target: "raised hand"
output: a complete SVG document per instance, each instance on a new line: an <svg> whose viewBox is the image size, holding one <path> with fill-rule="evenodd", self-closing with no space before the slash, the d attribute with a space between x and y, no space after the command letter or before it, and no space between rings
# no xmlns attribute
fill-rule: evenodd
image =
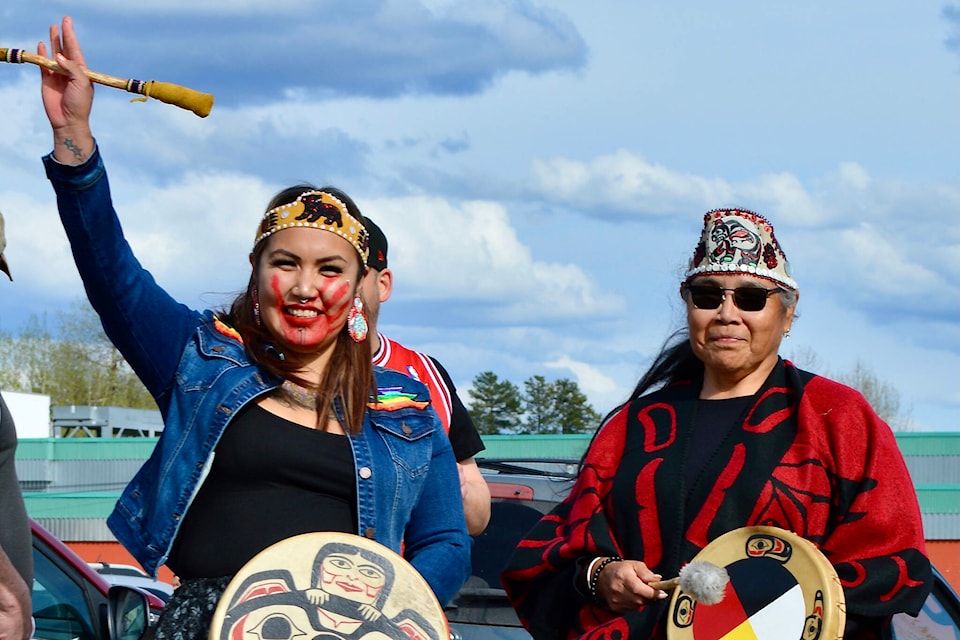
<svg viewBox="0 0 960 640"><path fill-rule="evenodd" d="M62 22L62 30L56 25L50 26L50 48L49 55L68 75L64 75L41 67L41 94L45 111L54 134L54 156L58 161L69 164L80 164L93 152L94 144L89 122L94 92L93 85L84 72L86 66L82 51L73 29L72 19L67 15ZM49 57L46 45L41 40L37 48L38 55Z"/></svg>

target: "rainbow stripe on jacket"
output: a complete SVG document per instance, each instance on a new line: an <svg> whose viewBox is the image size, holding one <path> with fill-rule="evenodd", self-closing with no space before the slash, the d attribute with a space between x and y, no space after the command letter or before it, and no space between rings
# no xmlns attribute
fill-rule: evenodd
<svg viewBox="0 0 960 640"><path fill-rule="evenodd" d="M385 388L378 388L376 398L373 402L368 403L369 408L377 410L393 411L411 407L423 410L430 404L429 401L416 401L417 394L405 393L402 391L402 387L387 387Z"/></svg>

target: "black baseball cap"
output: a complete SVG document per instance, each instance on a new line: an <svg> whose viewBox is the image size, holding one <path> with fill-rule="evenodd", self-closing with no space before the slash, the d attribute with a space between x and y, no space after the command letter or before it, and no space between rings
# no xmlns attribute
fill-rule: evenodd
<svg viewBox="0 0 960 640"><path fill-rule="evenodd" d="M386 237L378 225L371 218L364 216L364 225L368 232L368 240L369 252L366 265L380 272L388 267L387 254L388 245Z"/></svg>

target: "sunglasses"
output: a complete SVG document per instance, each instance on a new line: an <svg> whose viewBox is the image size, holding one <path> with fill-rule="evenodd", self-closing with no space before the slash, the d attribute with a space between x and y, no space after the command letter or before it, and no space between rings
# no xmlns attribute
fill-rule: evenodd
<svg viewBox="0 0 960 640"><path fill-rule="evenodd" d="M734 304L742 311L761 311L765 307L767 299L771 294L783 291L779 286L769 289L751 286L732 288L725 288L714 285L707 285L687 284L686 289L690 294L691 301L696 308L710 310L719 308L725 299L727 292L732 292Z"/></svg>

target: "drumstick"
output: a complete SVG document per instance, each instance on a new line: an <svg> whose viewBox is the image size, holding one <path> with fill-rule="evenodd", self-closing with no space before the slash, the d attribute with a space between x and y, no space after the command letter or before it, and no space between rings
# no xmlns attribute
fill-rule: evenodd
<svg viewBox="0 0 960 640"><path fill-rule="evenodd" d="M119 78L84 69L85 75L93 82L144 96L143 100L151 97L172 105L187 109L202 117L206 117L210 112L214 100L213 96L171 83ZM19 49L11 48L0 48L0 60L10 63L31 63L64 75L68 74L54 60Z"/></svg>
<svg viewBox="0 0 960 640"><path fill-rule="evenodd" d="M695 600L705 605L711 605L719 603L723 598L725 589L729 581L729 577L725 569L711 563L703 561L693 561L681 568L678 577L667 580L648 583L652 588L668 591L678 586Z"/></svg>

